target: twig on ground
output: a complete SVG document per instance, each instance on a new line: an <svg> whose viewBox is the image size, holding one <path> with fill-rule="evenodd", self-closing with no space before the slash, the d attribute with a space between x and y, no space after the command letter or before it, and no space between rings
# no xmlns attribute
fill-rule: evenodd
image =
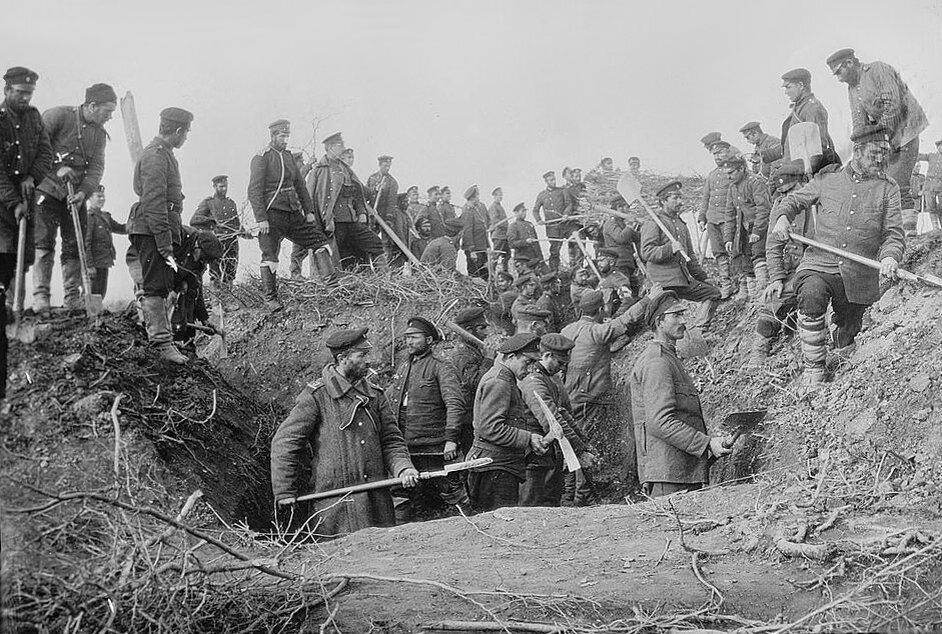
<svg viewBox="0 0 942 634"><path fill-rule="evenodd" d="M530 632L556 634L564 632L568 629L555 625L533 622L511 621L504 622L470 621L447 620L421 626L425 629L443 631L474 632L482 632L509 631Z"/></svg>
<svg viewBox="0 0 942 634"><path fill-rule="evenodd" d="M540 546L518 542L501 537L489 534L481 528L466 515L462 508L458 505L456 507L461 515L478 533L501 543L511 546L528 549L536 549Z"/></svg>
<svg viewBox="0 0 942 634"><path fill-rule="evenodd" d="M113 466L114 474L116 481L120 476L120 464L121 438L121 430L118 417L118 411L120 402L125 394L119 393L115 398L110 412L113 424L114 432L114 449Z"/></svg>
<svg viewBox="0 0 942 634"><path fill-rule="evenodd" d="M662 552L657 560L654 565L656 567L662 562L666 555L668 551L671 544L671 539L666 537L665 541L664 548Z"/></svg>

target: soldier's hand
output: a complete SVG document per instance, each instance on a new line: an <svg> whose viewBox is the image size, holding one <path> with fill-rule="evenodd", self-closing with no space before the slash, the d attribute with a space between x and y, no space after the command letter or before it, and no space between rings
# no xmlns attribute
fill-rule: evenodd
<svg viewBox="0 0 942 634"><path fill-rule="evenodd" d="M74 182L76 178L76 173L74 169L68 166L60 167L56 174L58 179L63 182Z"/></svg>
<svg viewBox="0 0 942 634"><path fill-rule="evenodd" d="M754 244L760 240L760 236L757 234L753 233L749 234L748 240L750 244Z"/></svg>
<svg viewBox="0 0 942 634"><path fill-rule="evenodd" d="M670 244L671 244L672 253L676 253L680 252L684 249L683 248L682 244L678 241L677 240L673 240Z"/></svg>
<svg viewBox="0 0 942 634"><path fill-rule="evenodd" d="M579 456L579 460L582 466L589 469L593 468L597 463L598 459L593 453L586 451Z"/></svg>
<svg viewBox="0 0 942 634"><path fill-rule="evenodd" d="M783 282L780 280L773 280L766 288L763 292L762 299L762 303L768 303L776 299L780 298L783 287Z"/></svg>
<svg viewBox="0 0 942 634"><path fill-rule="evenodd" d="M277 504L280 506L288 506L296 504L297 500L296 497L289 497L283 498L278 500Z"/></svg>
<svg viewBox="0 0 942 634"><path fill-rule="evenodd" d="M19 202L14 209L14 216L16 221L19 222L23 218L28 217L28 213L29 209L27 204L24 202Z"/></svg>
<svg viewBox="0 0 942 634"><path fill-rule="evenodd" d="M270 226L268 221L262 221L258 224L259 234L263 235L267 235L270 230Z"/></svg>
<svg viewBox="0 0 942 634"><path fill-rule="evenodd" d="M664 292L664 288L660 284L655 282L650 287L648 292L648 296L649 300L652 300Z"/></svg>
<svg viewBox="0 0 942 634"><path fill-rule="evenodd" d="M33 195L35 188L35 182L33 176L28 176L24 178L20 185L20 191L22 196L24 200L28 200Z"/></svg>
<svg viewBox="0 0 942 634"><path fill-rule="evenodd" d="M357 222L361 224L366 224L368 221L367 214L363 213L362 213L357 216Z"/></svg>
<svg viewBox="0 0 942 634"><path fill-rule="evenodd" d="M713 456L718 457L732 453L732 447L726 448L725 443L732 440L732 436L727 436L725 437L711 437L709 443L709 451Z"/></svg>
<svg viewBox="0 0 942 634"><path fill-rule="evenodd" d="M698 219L697 223L701 232L706 231L707 227L707 223L705 219L701 218L702 219Z"/></svg>
<svg viewBox="0 0 942 634"><path fill-rule="evenodd" d="M776 222L773 232L780 238L787 240L790 236L790 228L791 224L786 215L781 215Z"/></svg>
<svg viewBox="0 0 942 634"><path fill-rule="evenodd" d="M446 461L454 459L457 455L458 451L458 446L456 442L450 441L446 441L444 447L444 458Z"/></svg>
<svg viewBox="0 0 942 634"><path fill-rule="evenodd" d="M67 204L72 205L80 206L84 201L86 196L84 191L78 191L73 194L67 197Z"/></svg>
<svg viewBox="0 0 942 634"><path fill-rule="evenodd" d="M532 451L538 455L542 455L546 453L547 447L543 442L543 438L540 434L531 433L529 446Z"/></svg>
<svg viewBox="0 0 942 634"><path fill-rule="evenodd" d="M884 257L880 263L880 274L885 277L892 279L897 277L898 262L893 257Z"/></svg>
<svg viewBox="0 0 942 634"><path fill-rule="evenodd" d="M726 249L727 254L731 253L733 249L733 241L729 241L724 244L725 251Z"/></svg>
<svg viewBox="0 0 942 634"><path fill-rule="evenodd" d="M402 471L399 476L402 486L406 488L411 488L416 486L419 480L419 473L415 468L411 467Z"/></svg>
<svg viewBox="0 0 942 634"><path fill-rule="evenodd" d="M175 273L178 272L178 266L173 255L165 256L165 262Z"/></svg>
<svg viewBox="0 0 942 634"><path fill-rule="evenodd" d="M306 214L305 219L307 223L313 223L316 221L316 217L313 213L310 213Z"/></svg>

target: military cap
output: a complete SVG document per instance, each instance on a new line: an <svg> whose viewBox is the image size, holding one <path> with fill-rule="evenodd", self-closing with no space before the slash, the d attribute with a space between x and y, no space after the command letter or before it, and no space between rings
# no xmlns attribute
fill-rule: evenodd
<svg viewBox="0 0 942 634"><path fill-rule="evenodd" d="M188 127L191 123L194 117L192 113L184 109L176 107L170 107L163 109L160 113L160 119L164 121Z"/></svg>
<svg viewBox="0 0 942 634"><path fill-rule="evenodd" d="M224 181L228 181L228 175L217 175L212 178L212 182L214 185Z"/></svg>
<svg viewBox="0 0 942 634"><path fill-rule="evenodd" d="M500 270L502 271L497 271L496 276L496 278L500 279L504 279L508 280L512 282L514 278L513 277L509 272Z"/></svg>
<svg viewBox="0 0 942 634"><path fill-rule="evenodd" d="M549 272L539 277L539 282L542 284L549 284L559 280L558 274L554 272Z"/></svg>
<svg viewBox="0 0 942 634"><path fill-rule="evenodd" d="M441 193L451 192L450 187L446 185L441 187Z"/></svg>
<svg viewBox="0 0 942 634"><path fill-rule="evenodd" d="M851 136L851 141L856 144L861 144L869 142L890 141L891 136L891 131L885 126L881 124L870 125L862 126L854 130Z"/></svg>
<svg viewBox="0 0 942 634"><path fill-rule="evenodd" d="M327 136L323 141L324 146L339 143L343 143L344 141L340 132Z"/></svg>
<svg viewBox="0 0 942 634"><path fill-rule="evenodd" d="M456 218L453 219L449 218L443 224L445 233L450 237L454 236L461 232L463 228L463 224L461 220Z"/></svg>
<svg viewBox="0 0 942 634"><path fill-rule="evenodd" d="M482 307L470 307L459 312L454 319L455 324L464 327L480 325L486 324L485 311Z"/></svg>
<svg viewBox="0 0 942 634"><path fill-rule="evenodd" d="M562 170L562 175L564 178L571 174L572 170L572 168L565 166Z"/></svg>
<svg viewBox="0 0 942 634"><path fill-rule="evenodd" d="M677 296L673 291L665 291L652 299L647 306L645 314L645 323L653 330L659 317L667 313L676 312L681 312L685 310Z"/></svg>
<svg viewBox="0 0 942 634"><path fill-rule="evenodd" d="M608 162L609 163L613 162L613 159L610 157L603 157L600 161L600 163L604 163Z"/></svg>
<svg viewBox="0 0 942 634"><path fill-rule="evenodd" d="M519 202L513 209L514 213L516 213L522 209L525 209L526 206L524 202Z"/></svg>
<svg viewBox="0 0 942 634"><path fill-rule="evenodd" d="M497 352L504 354L522 353L535 360L539 358L539 343L540 337L533 333L519 333L508 338L497 347Z"/></svg>
<svg viewBox="0 0 942 634"><path fill-rule="evenodd" d="M537 283L533 276L528 274L524 274L519 277L515 280L514 285L519 288L529 283ZM529 261L529 258L526 259Z"/></svg>
<svg viewBox="0 0 942 634"><path fill-rule="evenodd" d="M533 321L548 321L552 315L551 311L539 308L535 305L527 305L517 309L517 315L518 321L532 322Z"/></svg>
<svg viewBox="0 0 942 634"><path fill-rule="evenodd" d="M560 354L568 357L570 350L575 346L575 342L568 338L558 333L547 333L540 338L539 344L541 352L546 352L548 351Z"/></svg>
<svg viewBox="0 0 942 634"><path fill-rule="evenodd" d="M418 187L419 186L413 185L414 186L410 186L406 191L407 194L413 192L414 190L417 194L419 190Z"/></svg>
<svg viewBox="0 0 942 634"><path fill-rule="evenodd" d="M801 82L807 84L811 82L811 73L807 69L801 68L797 68L784 73L781 78L785 84L792 82Z"/></svg>
<svg viewBox="0 0 942 634"><path fill-rule="evenodd" d="M620 256L619 252L612 248L602 248L597 250L597 259L604 257L611 258L617 260Z"/></svg>
<svg viewBox="0 0 942 634"><path fill-rule="evenodd" d="M332 351L337 352L352 349L369 349L373 347L366 338L369 327L364 327L353 329L343 329L335 332L328 336L325 345Z"/></svg>
<svg viewBox="0 0 942 634"><path fill-rule="evenodd" d="M679 192L682 187L682 183L676 180L668 183L661 188L657 191L656 196L659 200L663 200L670 194L674 192Z"/></svg>
<svg viewBox="0 0 942 634"><path fill-rule="evenodd" d="M744 134L751 130L760 130L761 126L759 122L751 121L742 126L739 131Z"/></svg>
<svg viewBox="0 0 942 634"><path fill-rule="evenodd" d="M469 200L477 194L479 190L478 186L476 184L471 186L465 191L464 196L466 200Z"/></svg>
<svg viewBox="0 0 942 634"><path fill-rule="evenodd" d="M546 179L550 177L555 177L555 172L551 170L546 172L542 175L542 178Z"/></svg>
<svg viewBox="0 0 942 634"><path fill-rule="evenodd" d="M746 163L744 157L737 155L736 156L732 156L724 160L719 166L725 169L735 169L744 168Z"/></svg>
<svg viewBox="0 0 942 634"><path fill-rule="evenodd" d="M525 253L518 253L514 255L513 260L520 263L529 263L533 260Z"/></svg>
<svg viewBox="0 0 942 634"><path fill-rule="evenodd" d="M711 145L721 140L721 134L718 132L711 132L702 137L700 141L706 149L710 149Z"/></svg>
<svg viewBox="0 0 942 634"><path fill-rule="evenodd" d="M87 88L85 95L85 103L104 103L117 102L117 96L114 90L110 85L103 83L97 83Z"/></svg>
<svg viewBox="0 0 942 634"><path fill-rule="evenodd" d="M499 192L503 191L501 187L497 187L493 189L491 193L492 196L496 196L498 192Z"/></svg>
<svg viewBox="0 0 942 634"><path fill-rule="evenodd" d="M847 60L855 57L855 51L851 48L842 48L831 55L825 60L832 72L835 72L839 66Z"/></svg>
<svg viewBox="0 0 942 634"><path fill-rule="evenodd" d="M730 143L724 140L719 140L711 144L709 148L711 152L715 152L718 149L728 149L732 147Z"/></svg>
<svg viewBox="0 0 942 634"><path fill-rule="evenodd" d="M393 159L393 157L388 155L380 155L377 160L379 163L386 162L391 162Z"/></svg>
<svg viewBox="0 0 942 634"><path fill-rule="evenodd" d="M223 252L223 247L217 236L212 231L204 230L197 230L196 244L202 251L205 260L217 260L222 258Z"/></svg>
<svg viewBox="0 0 942 634"><path fill-rule="evenodd" d="M426 190L428 194L440 192L440 188L437 186L433 185Z"/></svg>
<svg viewBox="0 0 942 634"><path fill-rule="evenodd" d="M634 161L635 162L639 162L640 164L640 157L636 156L631 156L627 159L629 163Z"/></svg>
<svg viewBox="0 0 942 634"><path fill-rule="evenodd" d="M433 341L440 341L442 337L439 331L431 321L419 316L413 316L408 320L406 329L403 334L419 334L433 338Z"/></svg>
<svg viewBox="0 0 942 634"><path fill-rule="evenodd" d="M583 313L592 314L599 308L601 308L604 302L604 297L602 291L598 290L592 290L584 293L580 299L579 306Z"/></svg>
<svg viewBox="0 0 942 634"><path fill-rule="evenodd" d="M25 67L19 66L8 68L3 78L7 86L28 86L35 87L39 77L37 73Z"/></svg>
<svg viewBox="0 0 942 634"><path fill-rule="evenodd" d="M269 129L272 134L281 133L290 133L290 122L285 119L279 119L270 123L268 126Z"/></svg>
<svg viewBox="0 0 942 634"><path fill-rule="evenodd" d="M770 175L771 182L773 187L777 187L799 180L804 173L804 169L803 164L799 161L791 161L793 162L783 163L775 167L772 171Z"/></svg>

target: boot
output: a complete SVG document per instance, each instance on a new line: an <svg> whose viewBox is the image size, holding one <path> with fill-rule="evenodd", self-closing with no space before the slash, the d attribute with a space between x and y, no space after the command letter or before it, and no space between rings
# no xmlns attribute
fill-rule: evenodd
<svg viewBox="0 0 942 634"><path fill-rule="evenodd" d="M182 365L187 363L187 357L180 353L174 345L168 324L164 299L157 296L146 296L141 299L141 304L149 343L156 352L161 360L175 364Z"/></svg>
<svg viewBox="0 0 942 634"><path fill-rule="evenodd" d="M750 352L750 364L762 367L768 359L771 351L772 340L766 337L756 334L754 338Z"/></svg>
<svg viewBox="0 0 942 634"><path fill-rule="evenodd" d="M701 302L697 316L694 321L693 326L705 329L709 326L714 316L718 304L716 300L711 299Z"/></svg>
<svg viewBox="0 0 942 634"><path fill-rule="evenodd" d="M53 266L54 266L54 251L36 248L35 267L33 273L33 284L34 288L33 301L33 309L35 313L40 314L48 313L50 310L50 289Z"/></svg>
<svg viewBox="0 0 942 634"><path fill-rule="evenodd" d="M64 308L68 311L83 311L84 307L82 295L82 275L80 261L70 259L62 262L62 268L64 292ZM85 289L87 293L89 289Z"/></svg>
<svg viewBox="0 0 942 634"><path fill-rule="evenodd" d="M318 275L325 283L329 285L335 282L337 275L332 256L328 247L324 246L315 251L314 256L314 262L316 266L316 270Z"/></svg>
<svg viewBox="0 0 942 634"><path fill-rule="evenodd" d="M744 278L746 286L746 291L747 295L746 297L747 301L752 301L757 299L757 290L758 286L756 277L746 276Z"/></svg>
<svg viewBox="0 0 942 634"><path fill-rule="evenodd" d="M915 209L901 209L902 220L902 224L906 238L916 237L917 233L917 220L918 216Z"/></svg>
<svg viewBox="0 0 942 634"><path fill-rule="evenodd" d="M740 300L748 300L751 295L749 291L749 285L745 276L739 277L738 288L738 292L736 295L735 299Z"/></svg>
<svg viewBox="0 0 942 634"><path fill-rule="evenodd" d="M265 300L265 304L269 311L273 313L281 311L284 307L277 295L277 283L276 274L267 266L261 266L260 271L262 291Z"/></svg>
<svg viewBox="0 0 942 634"><path fill-rule="evenodd" d="M825 378L826 345L827 333L824 316L813 318L798 312L798 329L805 369L804 374L804 382L807 387L815 387L823 383Z"/></svg>
<svg viewBox="0 0 942 634"><path fill-rule="evenodd" d="M721 300L728 300L733 294L734 289L731 276L730 265L730 261L728 255L717 255L716 260L718 271L718 276L720 284Z"/></svg>
<svg viewBox="0 0 942 634"><path fill-rule="evenodd" d="M754 265L756 283L757 287L756 292L757 292L756 299L760 300L765 290L768 286L770 282L766 260L761 260Z"/></svg>

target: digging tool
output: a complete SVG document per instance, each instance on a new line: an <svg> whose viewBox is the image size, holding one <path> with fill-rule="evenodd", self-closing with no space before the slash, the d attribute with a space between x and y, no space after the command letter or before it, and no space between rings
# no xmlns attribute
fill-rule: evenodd
<svg viewBox="0 0 942 634"><path fill-rule="evenodd" d="M219 327L218 329L220 336L220 347L219 356L222 360L228 358L227 342L225 335L225 324L224 319L225 317L224 308L221 298L217 304L217 310Z"/></svg>
<svg viewBox="0 0 942 634"><path fill-rule="evenodd" d="M740 436L750 433L764 420L767 413L767 409L759 409L761 410L742 411L734 412L727 415L724 420L723 426L733 432L733 436L723 443L724 448L731 449Z"/></svg>
<svg viewBox="0 0 942 634"><path fill-rule="evenodd" d="M640 202L648 214L652 218L659 228L671 242L676 242L676 238L672 235L658 215L656 213L643 198L641 194L641 185L631 172L626 172L620 179L617 185L617 190L627 202L631 202L636 200ZM679 252L685 262L690 262L690 257L682 248Z"/></svg>
<svg viewBox="0 0 942 634"><path fill-rule="evenodd" d="M386 232L400 250L401 250L408 260L421 270L425 268L420 261L405 244L402 240L380 216L371 205L366 204L366 207L382 230Z"/></svg>
<svg viewBox="0 0 942 634"><path fill-rule="evenodd" d="M572 239L576 242L588 265L600 282L603 278L593 260L589 254L585 245L578 233L578 231L574 231L571 235Z"/></svg>
<svg viewBox="0 0 942 634"><path fill-rule="evenodd" d="M458 335L463 339L483 350L485 349L485 342L458 325L451 321L446 321L445 325L448 329Z"/></svg>
<svg viewBox="0 0 942 634"><path fill-rule="evenodd" d="M573 472L581 470L582 466L569 440L565 435L561 424L547 404L539 395L534 393L534 395L549 425L549 433L542 438L545 445L553 440L557 441L563 454L565 464L568 471Z"/></svg>
<svg viewBox="0 0 942 634"><path fill-rule="evenodd" d="M310 500L328 499L378 489L395 487L401 483L401 478L390 478L374 482L356 485L305 495L299 497L280 500L278 504L283 505ZM485 466L493 462L493 458L480 458L446 465L443 470L422 472L418 475L420 480L427 480L433 478L446 476L454 472L473 469Z"/></svg>
<svg viewBox="0 0 942 634"><path fill-rule="evenodd" d="M125 134L133 165L138 162L143 152L143 145L136 110L135 100L132 93L128 91L125 96L120 99L120 106Z"/></svg>
<svg viewBox="0 0 942 634"><path fill-rule="evenodd" d="M806 177L810 179L812 174L812 157L822 155L823 151L819 126L813 122L800 122L789 126L787 134L787 139L791 160L802 160ZM816 228L816 206L811 207L805 221L804 233L808 233Z"/></svg>
<svg viewBox="0 0 942 634"><path fill-rule="evenodd" d="M13 301L14 323L12 337L23 343L31 343L36 339L34 326L26 326L23 322L23 308L25 299L26 247L27 229L28 223L27 214L21 217L18 223L17 257L14 284L14 294Z"/></svg>
<svg viewBox="0 0 942 634"><path fill-rule="evenodd" d="M75 234L81 270L86 312L87 316L91 319L96 318L103 310L102 296L91 293L92 286L88 268L87 255L85 249L84 233L81 225L78 205L71 203L69 205ZM67 185L69 197L74 196L74 185L69 181Z"/></svg>
<svg viewBox="0 0 942 634"><path fill-rule="evenodd" d="M790 238L795 241L813 247L818 248L876 270L880 270L881 266L880 262L865 257L845 250L822 243L795 233L790 233ZM942 288L942 278L931 274L917 274L901 269L897 269L897 276L906 281L916 282L918 281L937 288Z"/></svg>
<svg viewBox="0 0 942 634"><path fill-rule="evenodd" d="M199 324L193 323L187 323L186 326L198 331L211 335L218 335L221 341L220 358L227 358L226 339L225 333L221 328L217 329Z"/></svg>

